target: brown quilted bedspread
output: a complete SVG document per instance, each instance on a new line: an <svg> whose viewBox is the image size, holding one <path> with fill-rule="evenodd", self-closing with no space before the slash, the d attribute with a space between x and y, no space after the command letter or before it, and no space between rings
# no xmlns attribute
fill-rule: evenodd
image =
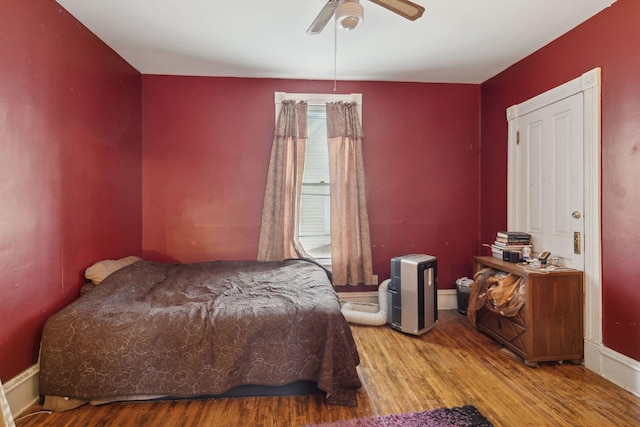
<svg viewBox="0 0 640 427"><path fill-rule="evenodd" d="M356 405L356 390L361 386L356 369L359 357L349 326L341 313L338 298L322 269L305 261L265 262L225 261L173 265L140 261L111 274L100 284L49 319L44 328L41 349L40 393L89 401L134 396L156 396L191 397L220 394L236 386L251 384L278 386L301 380L317 381L317 387L327 393L327 404Z"/></svg>

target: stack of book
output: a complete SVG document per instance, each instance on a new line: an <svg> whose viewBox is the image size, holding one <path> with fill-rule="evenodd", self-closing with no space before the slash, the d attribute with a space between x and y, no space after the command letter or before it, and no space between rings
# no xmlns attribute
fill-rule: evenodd
<svg viewBox="0 0 640 427"><path fill-rule="evenodd" d="M526 246L531 252L531 235L527 233L515 231L498 231L495 242L491 246L493 256L502 260L503 258L504 251L519 252L521 255L523 250Z"/></svg>

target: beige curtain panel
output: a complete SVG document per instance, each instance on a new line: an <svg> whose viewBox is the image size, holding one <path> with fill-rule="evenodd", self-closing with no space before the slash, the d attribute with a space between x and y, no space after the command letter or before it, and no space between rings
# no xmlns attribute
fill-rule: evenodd
<svg viewBox="0 0 640 427"><path fill-rule="evenodd" d="M307 136L307 106L306 102L283 101L277 121L273 142L268 172L257 257L258 261L278 261L289 258L308 257L302 248L298 238L298 228L302 177L304 165Z"/></svg>
<svg viewBox="0 0 640 427"><path fill-rule="evenodd" d="M2 410L2 416L0 419L0 427L15 427L14 419L13 419L10 407L7 399L1 381L0 383L0 406Z"/></svg>
<svg viewBox="0 0 640 427"><path fill-rule="evenodd" d="M329 154L330 192L330 205L333 284L338 286L345 285L372 284L372 262L369 223L366 204L364 169L362 150L363 135L356 103L327 103L327 123Z"/></svg>

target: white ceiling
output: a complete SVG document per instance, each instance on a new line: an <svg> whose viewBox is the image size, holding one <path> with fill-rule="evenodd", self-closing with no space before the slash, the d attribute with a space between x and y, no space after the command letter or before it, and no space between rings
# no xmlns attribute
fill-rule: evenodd
<svg viewBox="0 0 640 427"><path fill-rule="evenodd" d="M615 2L615 0L412 0L426 8L423 18L411 22L367 0L361 0L365 16L364 25L353 32L337 31L337 52L334 25L331 20L321 35L307 36L306 31L327 0L56 0L67 10L142 74L256 77L299 79L481 83L530 54Z"/></svg>

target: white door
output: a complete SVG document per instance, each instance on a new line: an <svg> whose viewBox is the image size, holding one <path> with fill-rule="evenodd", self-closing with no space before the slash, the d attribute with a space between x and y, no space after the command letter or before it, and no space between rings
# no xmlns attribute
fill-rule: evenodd
<svg viewBox="0 0 640 427"><path fill-rule="evenodd" d="M575 228L569 232L577 231L586 233L581 236L580 254L569 253L564 263L584 271L585 311L585 366L618 384L639 385L638 369L630 368L624 371L619 360L610 357L611 352L603 345L602 328L601 224L601 174L601 160L600 103L601 89L600 68L595 68L578 77L523 102L510 107L506 110L509 130L507 195L508 211L507 227L514 230L518 223L526 224L522 218L526 215L521 200L531 192L523 186L528 174L524 169L526 165L547 162L550 156L558 164L554 148L551 153L539 152L537 162L523 159L524 153L521 144L529 145L533 142L524 142L528 133L534 134L533 129L525 131L530 125L525 123L537 121L524 117L550 106L555 106L544 112L543 117L549 116L549 120L541 119L542 126L549 126L553 115L560 120L562 110L570 110L567 132L571 135L569 153L582 153L566 155L566 164L569 169L583 165L577 173L585 179L570 183L565 201L575 196L582 196L583 209L578 219L568 219ZM570 206L563 209L553 207L554 218L558 215L565 221L577 208ZM540 233L534 238L542 242L535 247L536 251L545 250L542 246L547 244L546 233ZM574 107L552 109L572 102L582 103L583 111L575 111ZM544 130L539 130L541 143L546 139ZM516 137L519 128L522 142L517 144ZM558 170L559 166L544 169L550 171ZM561 198L554 195L553 204ZM538 183L538 188L550 190ZM573 136L582 134L582 140ZM557 138L558 130L551 134ZM581 98L573 99L576 94ZM553 252L550 245L548 251Z"/></svg>
<svg viewBox="0 0 640 427"><path fill-rule="evenodd" d="M531 233L534 254L549 250L551 257L558 257L560 266L583 270L584 262L583 139L583 93L578 93L537 109L518 118L517 123L517 134L513 157L514 162L515 192L515 224L510 224L510 229Z"/></svg>

